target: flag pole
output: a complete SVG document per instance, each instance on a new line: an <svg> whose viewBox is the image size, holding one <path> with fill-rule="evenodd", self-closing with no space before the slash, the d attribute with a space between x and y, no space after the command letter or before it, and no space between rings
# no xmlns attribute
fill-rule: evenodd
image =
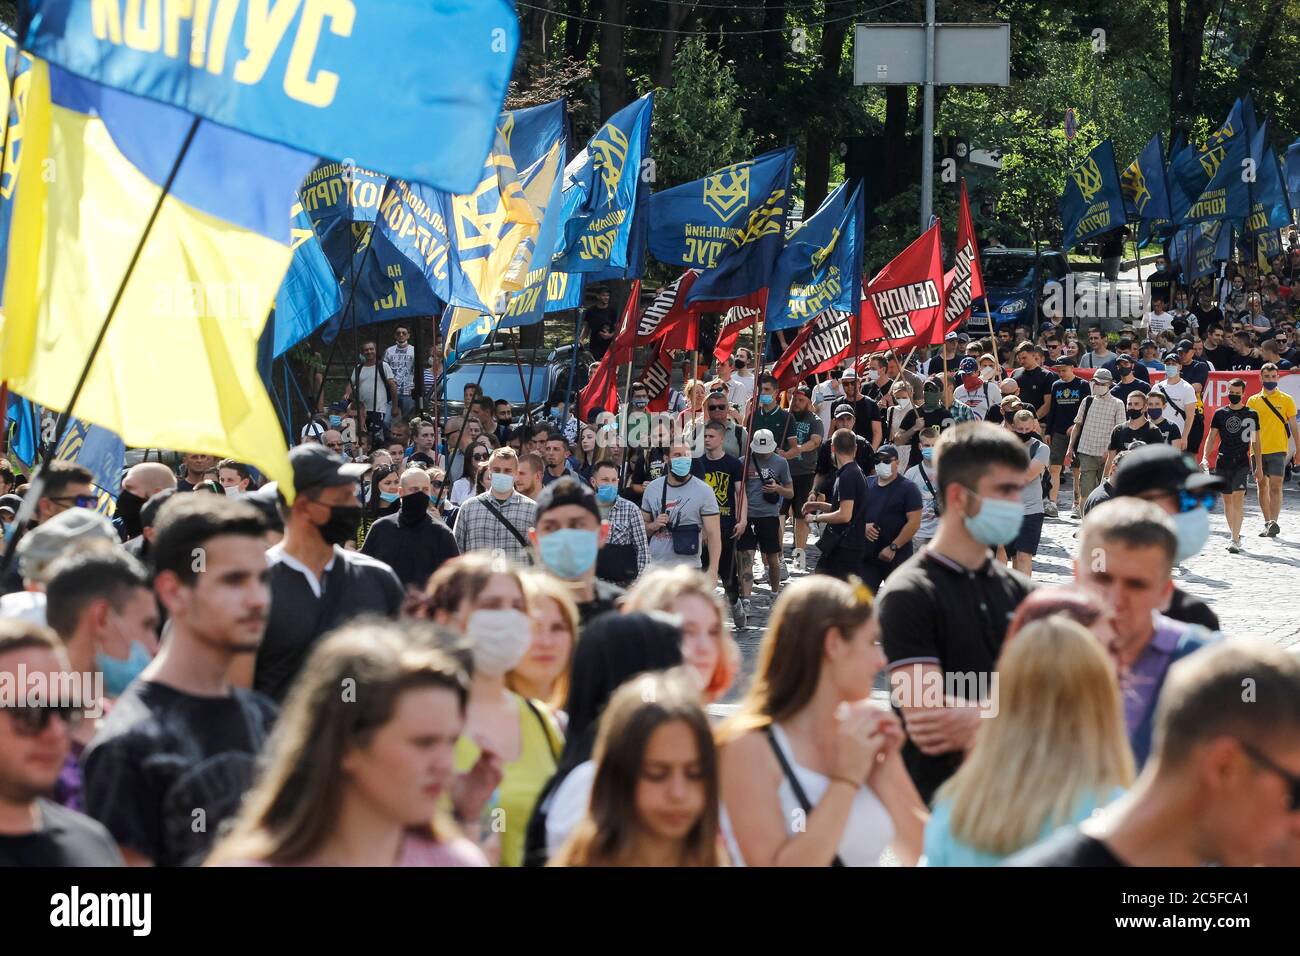
<svg viewBox="0 0 1300 956"><path fill-rule="evenodd" d="M194 115L129 262L122 279L96 336L68 402L57 418L54 436L50 444L51 450L57 449L70 420L72 412L83 390L95 360L106 338L107 332L120 304L149 235L197 133L202 117ZM14 519L16 531L8 540L0 566L0 577L8 573L17 545L23 534L24 526L30 520L43 491L45 462L32 475L29 489ZM5 130L7 143L8 123Z"/></svg>
<svg viewBox="0 0 1300 956"><path fill-rule="evenodd" d="M522 362L518 347L518 336L512 336L511 343L521 384L521 388L524 399L524 424L531 424L531 374L527 383L525 381L522 369Z"/></svg>

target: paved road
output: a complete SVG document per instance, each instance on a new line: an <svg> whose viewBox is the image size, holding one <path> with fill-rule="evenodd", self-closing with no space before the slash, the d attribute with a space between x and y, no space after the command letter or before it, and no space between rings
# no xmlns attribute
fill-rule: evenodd
<svg viewBox="0 0 1300 956"><path fill-rule="evenodd" d="M1300 607L1295 603L1300 580L1300 488L1294 483L1287 486L1279 522L1282 532L1278 538L1260 538L1255 535L1263 528L1254 487L1248 489L1242 538L1246 553L1234 556L1226 551L1229 536L1221 505L1211 517L1211 537L1205 548L1177 572L1177 582L1190 593L1208 602L1219 617L1227 635L1265 638L1300 652ZM1067 584L1072 576L1072 558L1078 546L1074 536L1080 522L1064 517L1045 521L1042 543L1034 564L1034 579L1044 584ZM748 687L771 606L771 594L766 584L757 584L752 601L752 613L747 627L735 634L744 658L743 671L725 702L714 709L725 714ZM1068 515L1069 490L1062 490L1062 515ZM809 567L815 566L815 548L809 548ZM786 532L787 553L792 546L792 534Z"/></svg>

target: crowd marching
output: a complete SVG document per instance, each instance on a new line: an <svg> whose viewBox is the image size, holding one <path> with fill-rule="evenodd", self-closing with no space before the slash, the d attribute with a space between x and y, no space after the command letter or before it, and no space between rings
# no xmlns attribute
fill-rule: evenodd
<svg viewBox="0 0 1300 956"><path fill-rule="evenodd" d="M88 469L51 461L0 602L0 685L86 688L81 700L7 705L0 720L0 863L27 865L879 865L1300 865L1300 656L1231 634L1209 606L1174 585L1173 569L1207 545L1210 512L1221 497L1235 555L1243 550L1247 485L1258 489L1260 536L1274 536L1295 452L1296 405L1278 380L1300 362L1300 246L1265 268L1231 266L1220 289L1185 286L1163 258L1148 281L1149 311L1117 336L1054 326L951 333L933 355L874 353L786 390L746 348L686 380L666 413L649 413L645 386L632 387L618 415L579 421L563 394L547 420L515 422L511 405L468 384L453 415L425 385L405 324L385 353L368 341L340 404L308 425L291 454L293 500L241 462L185 452L181 474L154 460L127 469L112 521L98 512ZM1079 522L1073 587L1036 588L1031 576L1045 521L1069 519ZM750 628L760 585L771 608L748 686L737 636ZM1226 403L1206 420L1204 387L1212 370L1259 374L1259 394L1232 378ZM0 518L10 539L28 486L5 462L0 472ZM604 292L586 317L591 355L601 357L616 325Z"/></svg>

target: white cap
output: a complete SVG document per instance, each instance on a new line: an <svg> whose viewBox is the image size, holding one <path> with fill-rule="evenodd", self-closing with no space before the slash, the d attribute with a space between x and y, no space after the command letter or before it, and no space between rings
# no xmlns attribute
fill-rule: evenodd
<svg viewBox="0 0 1300 956"><path fill-rule="evenodd" d="M758 454L770 454L774 452L777 446L775 438L771 430L767 429L759 429L754 433L751 446L753 451Z"/></svg>

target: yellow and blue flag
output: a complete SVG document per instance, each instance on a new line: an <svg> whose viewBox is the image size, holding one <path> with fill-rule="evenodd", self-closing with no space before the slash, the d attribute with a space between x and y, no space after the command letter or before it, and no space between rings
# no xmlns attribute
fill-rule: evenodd
<svg viewBox="0 0 1300 956"><path fill-rule="evenodd" d="M33 63L26 107L20 174L16 190L0 331L0 362L15 391L50 409L65 408L138 246L140 252L74 411L86 421L112 430L130 445L199 451L248 462L292 492L284 438L256 367L258 340L292 256L289 211L298 185L316 158L189 115L178 108L96 84L37 58ZM161 189L189 134L193 139L167 194L159 203ZM46 169L58 170L54 177L30 174ZM157 217L140 243L156 205Z"/></svg>
<svg viewBox="0 0 1300 956"><path fill-rule="evenodd" d="M321 246L336 275L342 277L353 267L352 256L364 239L367 225L376 222L388 179L387 175L355 165L327 161L319 164L308 174L300 188L300 203L317 232Z"/></svg>
<svg viewBox="0 0 1300 956"><path fill-rule="evenodd" d="M1231 258L1233 229L1230 223L1223 221L1207 221L1184 226L1174 236L1170 245L1170 259L1180 265L1185 281L1190 281L1214 274L1217 268L1217 263Z"/></svg>
<svg viewBox="0 0 1300 956"><path fill-rule="evenodd" d="M10 229L12 202L19 165L19 155L22 145L25 104L30 82L31 56L19 51L14 39L0 30L0 48L3 52L4 83L0 85L0 117L4 118L8 131L7 149L0 168L0 289L3 285L7 257L6 252ZM14 92L11 99L9 79L12 75Z"/></svg>
<svg viewBox="0 0 1300 956"><path fill-rule="evenodd" d="M864 202L860 183L850 194L846 184L841 184L823 202L815 214L803 222L789 238L774 267L769 288L764 329L769 332L803 325L823 310L855 311L861 295L862 280Z"/></svg>
<svg viewBox="0 0 1300 956"><path fill-rule="evenodd" d="M1300 139L1298 139L1287 148L1285 162L1286 185L1293 207L1300 207Z"/></svg>
<svg viewBox="0 0 1300 956"><path fill-rule="evenodd" d="M1129 221L1139 221L1139 243L1153 233L1166 233L1172 228L1172 214L1166 178L1165 156L1161 133L1156 133L1136 158L1121 174L1120 179L1127 214Z"/></svg>
<svg viewBox="0 0 1300 956"><path fill-rule="evenodd" d="M709 302L723 302L746 296L766 286L773 266L782 248L785 220L789 204L789 185L795 153L794 147L786 147L719 170L708 176L655 194L649 200L649 250L661 262L704 270L688 294L687 302L695 309L705 308Z"/></svg>
<svg viewBox="0 0 1300 956"><path fill-rule="evenodd" d="M503 0L289 0L169 2L129 0L43 0L33 10L23 46L34 55L98 83L166 103L228 127L324 157L352 159L357 164L454 191L469 191L479 180L479 168L492 143L518 44L518 20L513 3Z"/></svg>
<svg viewBox="0 0 1300 956"><path fill-rule="evenodd" d="M1251 156L1255 171L1254 181L1247 184L1250 200L1250 212L1242 227L1242 241L1259 260L1270 260L1281 252L1281 239L1279 230L1291 224L1291 207L1282 172L1276 155L1269 144L1268 137L1269 122L1265 121L1258 129L1251 143Z"/></svg>
<svg viewBox="0 0 1300 956"><path fill-rule="evenodd" d="M75 462L91 471L92 487L98 501L95 511L111 516L114 512L115 499L119 495L125 454L125 445L120 437L108 429L72 417L54 453L54 460Z"/></svg>
<svg viewBox="0 0 1300 956"><path fill-rule="evenodd" d="M1067 177L1060 205L1064 234L1062 248L1068 250L1094 237L1125 225L1126 219L1124 200L1117 171L1112 143L1108 138L1092 150L1081 164L1073 169Z"/></svg>

